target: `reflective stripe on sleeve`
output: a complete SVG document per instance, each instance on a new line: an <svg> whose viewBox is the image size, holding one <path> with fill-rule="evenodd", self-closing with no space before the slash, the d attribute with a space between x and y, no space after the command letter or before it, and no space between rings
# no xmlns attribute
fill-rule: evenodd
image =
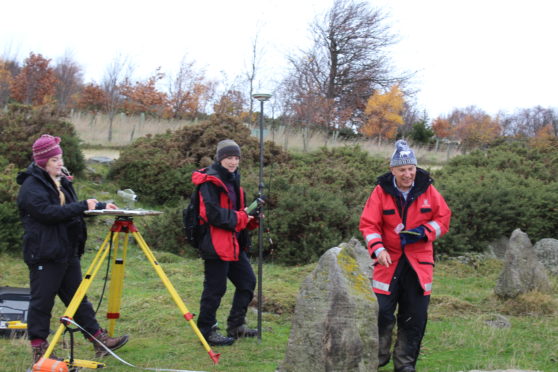
<svg viewBox="0 0 558 372"><path fill-rule="evenodd" d="M388 292L389 292L389 285L390 284L381 282L374 280L373 281L372 286L375 288Z"/></svg>
<svg viewBox="0 0 558 372"><path fill-rule="evenodd" d="M374 239L381 239L381 235L377 233L372 233L374 234L370 234L366 236L366 240L367 244L367 246L369 242Z"/></svg>
<svg viewBox="0 0 558 372"><path fill-rule="evenodd" d="M441 229L439 225L436 221L431 221L426 224L430 225L435 230L436 234L436 238L439 238L441 235Z"/></svg>

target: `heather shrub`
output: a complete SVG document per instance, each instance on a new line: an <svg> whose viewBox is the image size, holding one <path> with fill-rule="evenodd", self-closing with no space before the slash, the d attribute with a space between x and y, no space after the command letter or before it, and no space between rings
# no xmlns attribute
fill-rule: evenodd
<svg viewBox="0 0 558 372"><path fill-rule="evenodd" d="M468 252L483 252L488 244L501 236L509 237L514 229L520 228L527 233L533 242L546 237L556 237L555 227L558 220L558 209L553 206L558 205L558 183L555 176L558 169L558 156L521 144L502 144L486 151L476 151L469 155L458 157L449 162L436 176L437 186L453 211L450 232L436 243L437 253L452 255Z"/></svg>
<svg viewBox="0 0 558 372"><path fill-rule="evenodd" d="M8 164L7 160L0 156L0 224L2 227L0 230L0 253L16 253L21 251L21 242L23 231L20 221L16 203L17 194L20 189L15 180L17 173L14 164Z"/></svg>
<svg viewBox="0 0 558 372"><path fill-rule="evenodd" d="M51 106L32 106L16 104L10 104L6 110L0 112L0 134L4 140L0 143L0 155L20 169L27 167L32 161L32 143L43 134L48 134L61 137L61 145L64 152L63 156L66 167L75 175L80 175L85 167L83 155L80 148L80 142L72 124L61 120Z"/></svg>
<svg viewBox="0 0 558 372"><path fill-rule="evenodd" d="M141 138L122 151L119 158L114 163L107 177L116 181L120 188L132 188L144 202L158 205L170 203L176 205L179 200L189 198L193 189L191 178L191 171L211 164L218 141L229 138L235 140L242 149L242 160L241 165L243 177L255 172L250 170L258 165L259 159L259 143L257 139L250 136L250 129L238 120L227 116L214 116L208 121L185 127L175 132ZM268 161L279 163L286 161L288 157L280 148L270 142L266 142L265 146L264 161L266 166Z"/></svg>
<svg viewBox="0 0 558 372"><path fill-rule="evenodd" d="M159 251L165 251L184 256L197 257L197 253L195 249L187 245L182 225L182 207L169 206L156 209L164 213L157 216L148 216L137 219L137 224L145 240L152 249ZM186 201L180 199L179 205L186 205Z"/></svg>
<svg viewBox="0 0 558 372"><path fill-rule="evenodd" d="M358 229L359 221L363 206L373 188L377 176L387 171L387 164L385 160L371 157L358 147L345 147L333 149L322 149L314 153L294 155L286 166L276 171L273 177L266 215L266 227L269 227L269 234L273 242L270 253L275 260L287 264L302 264L315 261L328 249L338 245L354 236L360 239L361 235Z"/></svg>

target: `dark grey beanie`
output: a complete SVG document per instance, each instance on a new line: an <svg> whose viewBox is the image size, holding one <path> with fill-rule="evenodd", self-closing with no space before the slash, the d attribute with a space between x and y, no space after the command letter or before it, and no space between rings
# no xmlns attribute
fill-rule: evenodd
<svg viewBox="0 0 558 372"><path fill-rule="evenodd" d="M229 156L236 156L241 157L241 151L239 145L234 141L230 139L226 139L221 141L218 143L216 152L215 159L218 162Z"/></svg>
<svg viewBox="0 0 558 372"><path fill-rule="evenodd" d="M402 140L398 140L395 145L395 150L391 158L390 167L394 167L402 165L417 165L417 160L413 151L408 145L406 141Z"/></svg>

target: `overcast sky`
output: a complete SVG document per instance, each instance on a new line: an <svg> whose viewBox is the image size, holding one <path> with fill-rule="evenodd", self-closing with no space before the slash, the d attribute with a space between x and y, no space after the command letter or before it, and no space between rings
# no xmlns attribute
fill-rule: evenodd
<svg viewBox="0 0 558 372"><path fill-rule="evenodd" d="M22 62L33 51L55 61L68 52L83 67L86 81L100 81L109 64L119 56L127 59L133 66L136 79L146 79L160 66L163 72L174 73L183 57L193 61L211 77L231 82L246 70L251 58L251 46L257 35L261 53L259 91L270 91L287 67L285 55L310 46L309 25L316 15L321 14L331 7L333 0L163 0L153 1L107 0L88 1L52 0L24 0L3 2L0 15L0 56L14 58ZM401 39L391 50L394 69L415 72L413 86L417 91L417 106L427 112L430 118L449 113L454 109L474 105L493 115L501 110L511 114L517 109L537 106L558 107L557 95L554 91L558 84L556 41L558 34L558 2L551 0L370 0L371 4L386 12L391 29Z"/></svg>

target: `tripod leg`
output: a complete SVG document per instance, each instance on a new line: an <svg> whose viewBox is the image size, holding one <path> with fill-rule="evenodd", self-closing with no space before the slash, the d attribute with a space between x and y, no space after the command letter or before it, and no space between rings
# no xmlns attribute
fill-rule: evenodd
<svg viewBox="0 0 558 372"><path fill-rule="evenodd" d="M109 242L111 234L109 232L89 267L81 283L73 297L64 314L63 317L72 318L82 301L94 278L98 272L109 251ZM60 338L65 328L65 324L61 324L58 329L44 355L44 358L48 358L51 354L56 344ZM117 239L118 233L116 233L113 239Z"/></svg>
<svg viewBox="0 0 558 372"><path fill-rule="evenodd" d="M204 348L208 353L211 358L217 365L220 354L214 353L197 326L193 319L193 314L189 312L189 311L183 302L170 281L155 258L152 252L140 234L137 230L132 233L135 239L147 258L150 262L170 294L172 298L182 313L183 317L188 321L194 332L200 340Z"/></svg>
<svg viewBox="0 0 558 372"><path fill-rule="evenodd" d="M107 315L108 323L107 332L109 336L113 337L117 319L120 319L121 297L123 286L126 255L128 246L129 235L126 231L124 239L121 258L118 257L119 250L118 239L113 245L113 250L114 260L111 272L111 279L109 291L107 310Z"/></svg>

